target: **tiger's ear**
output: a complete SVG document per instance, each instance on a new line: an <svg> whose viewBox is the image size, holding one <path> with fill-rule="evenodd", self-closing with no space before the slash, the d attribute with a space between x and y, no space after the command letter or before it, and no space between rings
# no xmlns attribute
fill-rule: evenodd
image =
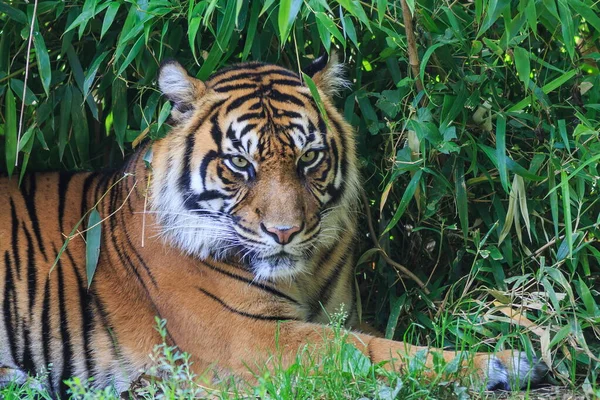
<svg viewBox="0 0 600 400"><path fill-rule="evenodd" d="M167 60L162 62L159 70L158 83L160 90L173 105L171 116L175 123L179 123L190 117L193 112L195 102L204 94L206 87L202 81L190 76L179 62L172 60Z"/></svg>
<svg viewBox="0 0 600 400"><path fill-rule="evenodd" d="M322 92L331 97L338 95L343 89L350 87L351 83L344 78L344 65L338 61L338 54L333 50L329 56L326 52L316 59L309 65L305 69L305 73L312 78L315 84Z"/></svg>

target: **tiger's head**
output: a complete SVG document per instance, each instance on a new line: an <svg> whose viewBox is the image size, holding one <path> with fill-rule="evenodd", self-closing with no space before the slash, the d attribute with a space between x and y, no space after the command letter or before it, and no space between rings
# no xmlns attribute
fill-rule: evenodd
<svg viewBox="0 0 600 400"><path fill-rule="evenodd" d="M157 216L160 231L166 238L186 252L202 258L233 259L244 262L259 279L291 277L310 268L312 255L333 245L340 236L354 233L354 212L358 190L358 179L353 131L333 105L331 98L344 83L341 77L341 66L334 57L324 56L314 61L306 71L318 88L325 115L321 113L310 91L297 74L281 67L259 63L240 64L217 72L205 82L191 77L179 63L170 60L161 66L158 81L160 90L172 103L172 131L153 145L151 204Z"/></svg>

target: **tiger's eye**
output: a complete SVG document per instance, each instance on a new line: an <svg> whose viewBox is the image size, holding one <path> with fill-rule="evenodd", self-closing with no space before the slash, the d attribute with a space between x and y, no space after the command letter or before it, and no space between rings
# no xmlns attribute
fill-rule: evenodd
<svg viewBox="0 0 600 400"><path fill-rule="evenodd" d="M308 151L301 156L300 158L301 162L305 163L309 163L315 160L317 153L318 152L314 151L310 150L312 151Z"/></svg>
<svg viewBox="0 0 600 400"><path fill-rule="evenodd" d="M243 169L249 166L249 161L243 157L239 156L234 156L230 159L234 166Z"/></svg>

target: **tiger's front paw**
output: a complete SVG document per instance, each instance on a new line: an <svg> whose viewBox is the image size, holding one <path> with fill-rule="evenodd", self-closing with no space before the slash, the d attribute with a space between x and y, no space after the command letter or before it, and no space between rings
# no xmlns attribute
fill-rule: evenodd
<svg viewBox="0 0 600 400"><path fill-rule="evenodd" d="M534 356L530 360L525 352L513 350L507 350L492 354L478 354L474 359L477 368L486 385L486 390L494 390L498 389L510 391L523 389L529 386L539 383L546 374L548 369L545 363Z"/></svg>

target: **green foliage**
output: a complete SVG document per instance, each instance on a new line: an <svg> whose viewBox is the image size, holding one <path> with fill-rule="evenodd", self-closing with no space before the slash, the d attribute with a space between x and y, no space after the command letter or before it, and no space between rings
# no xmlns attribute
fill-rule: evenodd
<svg viewBox="0 0 600 400"><path fill-rule="evenodd" d="M420 64L417 70L425 88L418 93L410 67L400 2L340 0L241 1L114 0L38 1L9 0L0 4L0 155L6 172L57 169L94 169L118 166L138 136L159 137L167 133L168 108L154 87L159 62L169 57L179 59L195 76L204 79L221 66L248 59L272 62L296 69L325 50L341 49L353 87L338 100L346 118L356 127L366 192L375 213L375 238L365 232L365 251L374 239L384 252L372 250L360 259L358 283L363 292L362 314L395 339L410 328L422 344L434 337L437 345L493 343L493 347L515 346L535 351L551 364L559 381L594 384L599 373L600 277L600 206L598 165L600 158L600 77L599 72L600 14L595 0L482 0L455 2L420 0L407 2L414 15ZM404 265L427 284L427 292L401 275L388 259ZM505 313L506 307L519 311L530 322L529 326ZM33 34L30 53L27 46L30 30Z"/></svg>

